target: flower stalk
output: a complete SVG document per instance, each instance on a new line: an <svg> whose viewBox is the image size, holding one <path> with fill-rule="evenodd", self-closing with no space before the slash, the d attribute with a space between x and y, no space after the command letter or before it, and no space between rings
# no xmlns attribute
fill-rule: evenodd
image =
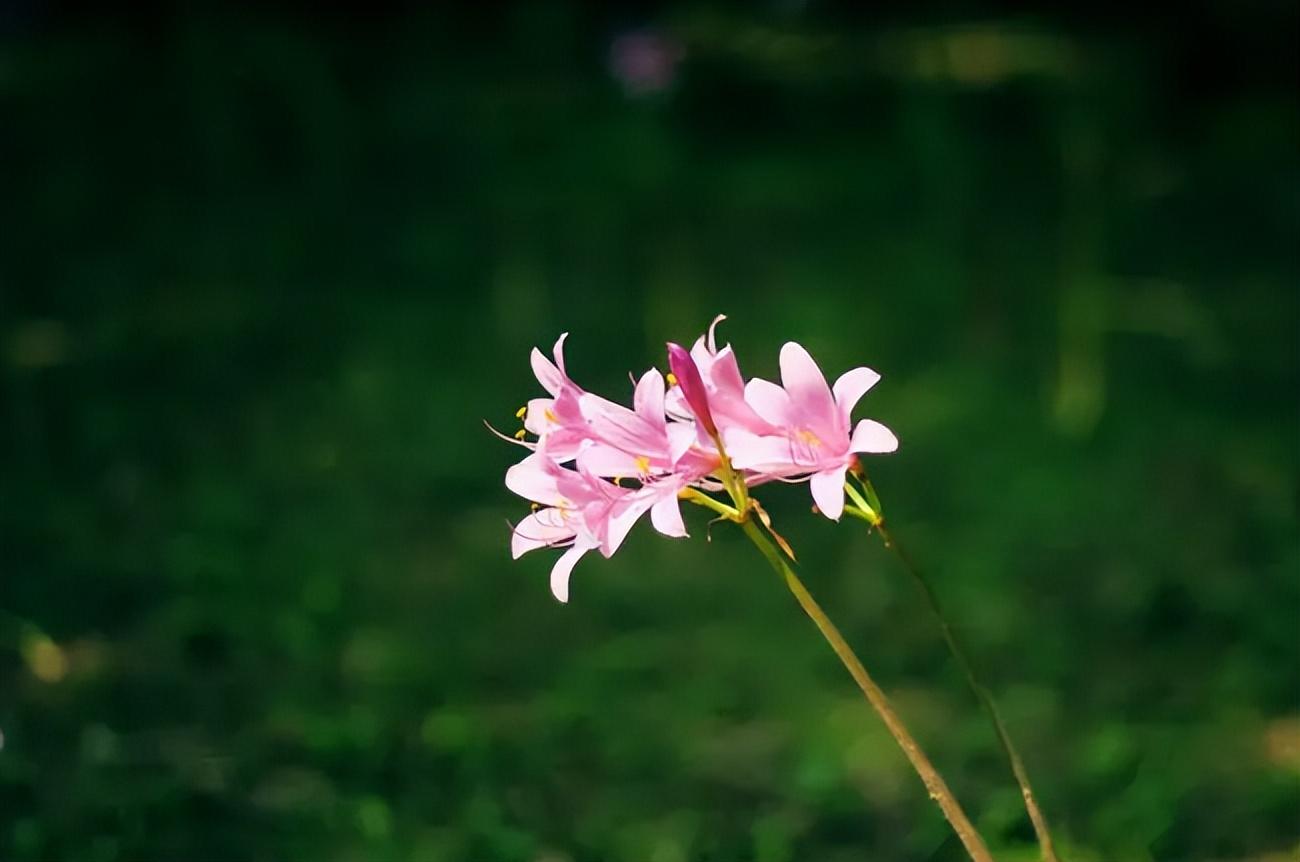
<svg viewBox="0 0 1300 862"><path fill-rule="evenodd" d="M631 408L586 391L567 375L562 334L556 342L550 359L535 348L529 357L534 374L548 397L532 398L516 415L524 424L513 436L497 435L530 453L506 471L506 487L531 502L530 512L511 529L511 554L515 557L539 549L563 549L551 568L550 589L559 601L568 602L570 574L578 560L592 550L607 558L616 552L635 523L647 514L656 532L679 539L688 535L678 505L683 500L709 509L720 519L737 523L777 572L840 659L901 748L974 862L993 862L987 848L947 786L850 647L790 567L795 555L750 489L768 482L807 482L817 513L837 522L845 512L876 529L920 587L970 687L990 716L1017 780L1047 862L1057 862L1048 831L1020 761L989 693L981 686L939 608L937 599L911 560L886 530L879 498L861 471L859 455L893 453L900 443L891 430L873 419L852 420L853 407L881 378L869 367L852 368L830 383L808 351L796 342L787 342L780 350L781 383L742 376L732 346L718 347L714 328L725 318L720 314L689 350L675 342L666 344L670 374L651 368L635 379ZM726 492L727 503L711 494Z"/></svg>
<svg viewBox="0 0 1300 862"><path fill-rule="evenodd" d="M987 847L947 785L855 653L774 544L749 514L757 504L733 491L733 482L727 481L726 486L736 506L729 506L695 489L686 489L680 493L681 498L705 507L738 525L768 561L839 658L908 759L929 793L959 838L973 862L993 862ZM721 462L726 466L724 475L731 473L724 449Z"/></svg>
<svg viewBox="0 0 1300 862"><path fill-rule="evenodd" d="M968 687L987 715L1020 790L1027 814L1034 830L1043 862L1059 862L1046 818L1039 807L1023 762L1012 740L991 693L979 680L971 662L944 614L937 595L910 555L886 527L879 498L869 480L859 471L853 471L853 475L862 485L866 498L848 482L844 487L853 504L844 509L850 515L866 522L877 532L886 548L894 553L921 593L949 651L960 670Z"/></svg>
<svg viewBox="0 0 1300 862"><path fill-rule="evenodd" d="M852 649L774 545L750 518L740 521L741 528L782 578L804 611L814 623L835 652L920 777L930 796L954 830L973 862L992 862L992 857L983 840L953 795L948 786L892 707L886 696L868 673Z"/></svg>

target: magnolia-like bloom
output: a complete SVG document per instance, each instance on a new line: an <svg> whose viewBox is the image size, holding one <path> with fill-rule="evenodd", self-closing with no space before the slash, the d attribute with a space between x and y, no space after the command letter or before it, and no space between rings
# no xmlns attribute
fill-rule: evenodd
<svg viewBox="0 0 1300 862"><path fill-rule="evenodd" d="M550 397L532 399L520 413L525 425L514 440L532 452L506 473L507 487L534 503L534 511L513 530L513 557L541 547L565 547L551 572L551 589L558 599L567 602L570 573L579 558L595 548L608 558L616 551L635 522L648 511L656 530L674 538L686 535L678 498L686 489L721 490L724 451L747 485L808 477L818 508L834 520L843 512L845 475L857 452L893 452L898 442L889 429L869 419L852 426L850 413L858 400L880 377L866 367L850 370L830 387L814 361L800 345L788 342L780 352L782 386L758 379L745 382L730 344L718 350L714 330L723 317L719 315L689 351L674 343L668 343L671 390L658 370L651 368L636 381L631 409L585 391L566 375L563 351L565 334L555 344L552 361L535 348L530 356L534 374ZM524 439L529 431L537 437L535 443Z"/></svg>
<svg viewBox="0 0 1300 862"><path fill-rule="evenodd" d="M634 524L649 510L655 529L668 536L683 537L687 535L678 505L677 494L688 482L684 477L671 476L645 484L636 489L622 487L597 476L587 466L584 459L587 446L577 456L576 470L564 468L543 453L535 452L506 471L506 485L513 492L542 506L525 518L515 527L512 537L512 556L516 559L528 551L544 547L567 547L566 551L554 564L550 578L551 591L559 601L567 603L569 578L575 564L588 551L595 549L608 558L617 550Z"/></svg>
<svg viewBox="0 0 1300 862"><path fill-rule="evenodd" d="M530 360L536 379L551 397L530 399L523 411L524 429L538 437L537 443L522 443L529 448L544 448L552 458L562 463L572 460L584 442L592 437L591 424L596 417L609 412L626 411L621 405L586 392L569 378L565 369L563 347L568 334L563 332L553 347L554 362L547 359L536 347L531 351Z"/></svg>
<svg viewBox="0 0 1300 862"><path fill-rule="evenodd" d="M717 419L717 426L725 441L728 432L738 429L761 435L779 433L779 429L762 419L745 400L745 384L733 349L729 344L720 350L716 347L715 327L727 317L719 314L712 322L706 334L698 337L687 357L679 353L676 360L680 364L693 363L696 374L701 383L709 414ZM687 384L682 381L682 375L674 371L680 385L672 390L667 401L668 412L687 417L696 416L697 410L686 397ZM673 357L670 345L670 363Z"/></svg>
<svg viewBox="0 0 1300 862"><path fill-rule="evenodd" d="M661 372L652 368L643 374L635 386L632 410L585 393L579 400L580 410L588 417L586 430L590 445L584 454L587 467L598 476L644 480L679 471L709 473L716 464L716 456L701 462L698 451L693 458L686 458L694 443L696 434L693 424L688 422L669 422L665 413L665 382Z"/></svg>
<svg viewBox="0 0 1300 862"><path fill-rule="evenodd" d="M888 453L896 450L899 442L893 433L879 422L865 418L852 427L851 413L858 400L881 379L879 374L865 367L854 368L839 377L832 388L814 360L802 346L791 341L783 346L780 355L782 386L755 377L745 387L745 400L761 418L781 430L777 435L756 435L740 429L727 438L728 452L735 467L778 479L809 473L812 496L822 514L837 521L843 512L845 475L856 453Z"/></svg>

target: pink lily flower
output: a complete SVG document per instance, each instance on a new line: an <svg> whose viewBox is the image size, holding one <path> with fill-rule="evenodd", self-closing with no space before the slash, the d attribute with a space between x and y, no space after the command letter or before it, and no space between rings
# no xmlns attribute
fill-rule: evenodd
<svg viewBox="0 0 1300 862"><path fill-rule="evenodd" d="M814 360L802 346L791 341L783 346L780 355L782 386L755 377L745 387L746 401L762 419L781 430L777 435L760 435L738 429L725 441L734 466L771 478L786 478L809 474L811 493L821 513L837 521L843 512L845 475L856 453L886 453L896 451L899 442L893 433L879 422L865 418L853 427L851 413L858 400L881 379L879 374L865 367L854 368L839 377L832 388Z"/></svg>
<svg viewBox="0 0 1300 862"><path fill-rule="evenodd" d="M568 333L562 333L553 347L554 362L547 359L536 347L531 351L530 360L535 375L539 383L552 397L531 399L527 404L524 418L524 428L539 438L536 443L521 442L526 448L543 449L553 458L562 463L573 460L582 444L593 436L592 423L595 418L610 412L627 411L624 407L606 399L586 392L568 376L565 367L563 348Z"/></svg>
<svg viewBox="0 0 1300 862"><path fill-rule="evenodd" d="M636 521L649 510L653 526L661 533L675 537L687 536L678 505L677 494L689 481L684 477L671 475L645 484L637 489L620 487L595 475L584 463L585 445L578 456L576 469L565 469L543 453L535 452L506 471L506 485L514 493L544 506L523 519L514 529L511 545L513 558L541 547L567 547L553 566L550 577L551 591L560 602L568 602L570 574L577 561L589 551L595 549L608 558L617 550Z"/></svg>
<svg viewBox="0 0 1300 862"><path fill-rule="evenodd" d="M593 442L583 455L587 467L599 477L635 477L644 482L652 477L677 471L680 462L695 442L695 427L690 422L669 422L665 414L665 382L661 372L652 368L643 374L636 384L631 410L588 394L581 395L579 408L588 418L589 439ZM709 472L715 464L700 464L698 455L690 460L692 472Z"/></svg>
<svg viewBox="0 0 1300 862"><path fill-rule="evenodd" d="M776 434L780 431L760 417L745 400L745 383L740 371L734 350L729 344L718 351L715 334L716 325L726 319L726 315L719 315L712 321L706 334L699 337L689 353L689 360L693 362L702 386L706 406L722 437L725 445L729 431L738 428L753 434ZM686 383L674 367L674 374L681 385L670 392L667 404L668 412L687 416L699 416L686 395ZM678 363L684 363L686 358L679 356Z"/></svg>

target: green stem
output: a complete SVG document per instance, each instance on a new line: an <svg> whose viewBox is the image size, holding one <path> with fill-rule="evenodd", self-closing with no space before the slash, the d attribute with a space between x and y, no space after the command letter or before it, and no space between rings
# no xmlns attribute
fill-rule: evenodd
<svg viewBox="0 0 1300 862"><path fill-rule="evenodd" d="M1022 760L1011 739L1003 719L989 690L979 682L972 664L957 639L942 610L938 597L911 557L887 529L879 508L878 500L869 482L862 477L864 488L877 505L873 507L867 504L852 486L846 483L846 489L853 500L864 511L857 511L851 506L845 508L848 513L867 522L876 529L886 547L894 552L922 594L939 628L944 641L951 655L958 665L969 688L988 716L1020 790L1026 810L1034 830L1044 862L1059 862L1046 819L1039 807Z"/></svg>
<svg viewBox="0 0 1300 862"><path fill-rule="evenodd" d="M739 522L741 518L738 510L721 502L694 488L688 487L679 492L679 498L689 501L707 508L728 520Z"/></svg>
<svg viewBox="0 0 1300 862"><path fill-rule="evenodd" d="M740 520L740 526L785 582L805 612L813 621L851 675L870 704L876 711L917 772L928 791L958 836L973 862L992 862L992 857L983 841L953 796L946 783L921 749L891 705L884 693L869 675L852 649L772 543L751 519Z"/></svg>

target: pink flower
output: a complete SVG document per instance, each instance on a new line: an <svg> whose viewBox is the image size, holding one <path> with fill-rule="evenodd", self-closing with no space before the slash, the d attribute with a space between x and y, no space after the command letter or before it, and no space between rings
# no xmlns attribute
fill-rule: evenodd
<svg viewBox="0 0 1300 862"><path fill-rule="evenodd" d="M722 449L750 487L771 480L810 479L811 491L822 512L836 520L843 514L845 475L857 453L894 451L898 441L886 427L870 419L852 425L851 412L859 398L880 379L868 368L853 368L829 387L817 364L799 344L787 343L780 354L782 386L759 379L745 382L730 344L719 350L714 336L721 314L688 352L678 344L668 343L671 390L658 370L651 368L636 381L631 409L585 391L568 377L563 356L564 334L556 342L552 361L535 348L530 356L534 373L549 397L532 399L523 412L525 428L515 440L532 452L506 472L507 487L538 505L514 530L511 544L514 557L541 547L566 548L551 570L551 589L558 599L567 602L570 574L578 559L594 548L609 558L620 546L630 529L648 511L658 532L675 537L686 536L678 498L688 487L711 492L722 490ZM731 488L737 519L748 516L747 497ZM524 441L525 430L538 436L535 443Z"/></svg>
<svg viewBox="0 0 1300 862"><path fill-rule="evenodd" d="M711 323L706 335L700 336L692 347L689 357L693 361L702 382L708 408L724 438L729 430L738 428L756 434L779 433L777 429L762 419L745 400L745 385L734 351L729 344L720 350L716 348L715 332L717 324L726 319L725 315L718 315ZM686 404L684 384L671 392L666 405L670 413L694 415L694 411Z"/></svg>
<svg viewBox="0 0 1300 862"><path fill-rule="evenodd" d="M580 412L589 417L586 427L587 437L592 443L585 452L585 464L599 477L635 477L643 481L652 476L674 472L695 441L695 427L690 422L669 422L665 413L665 381L659 370L649 369L635 385L632 410L585 393L579 400ZM716 463L702 464L697 457L692 459L693 471L711 472Z"/></svg>
<svg viewBox="0 0 1300 862"><path fill-rule="evenodd" d="M654 527L665 535L681 537L686 535L676 495L689 481L685 477L671 476L647 483L636 489L620 487L595 475L583 461L587 446L578 455L576 469L566 469L542 452L533 453L507 471L506 484L515 494L547 507L536 510L517 525L512 536L512 557L517 558L528 551L543 547L568 547L552 568L550 579L552 593L562 602L568 602L570 573L577 562L589 550L598 549L605 558L613 555L637 520L649 510Z"/></svg>
<svg viewBox="0 0 1300 862"><path fill-rule="evenodd" d="M672 374L676 377L682 393L691 413L704 431L711 437L716 438L718 432L710 409L708 395L698 367L688 352L678 344L669 342L667 346L668 359Z"/></svg>
<svg viewBox="0 0 1300 862"><path fill-rule="evenodd" d="M628 413L627 409L616 403L585 391L566 375L563 348L568 333L563 333L553 348L554 363L550 361L535 347L531 353L530 360L536 379L551 397L531 399L527 404L524 417L524 428L538 437L537 443L523 443L526 447L544 450L554 460L564 464L574 458L582 444L595 436L593 422L606 415Z"/></svg>
<svg viewBox="0 0 1300 862"><path fill-rule="evenodd" d="M755 377L745 387L745 400L763 420L780 429L778 434L755 434L739 429L728 436L726 445L734 466L772 478L786 478L809 473L812 496L824 515L838 521L843 511L845 475L855 453L886 453L896 451L899 441L887 427L867 418L852 426L851 411L861 397L881 379L879 374L863 366L844 373L831 388L814 360L802 346L791 341L783 346L779 357L783 387Z"/></svg>

